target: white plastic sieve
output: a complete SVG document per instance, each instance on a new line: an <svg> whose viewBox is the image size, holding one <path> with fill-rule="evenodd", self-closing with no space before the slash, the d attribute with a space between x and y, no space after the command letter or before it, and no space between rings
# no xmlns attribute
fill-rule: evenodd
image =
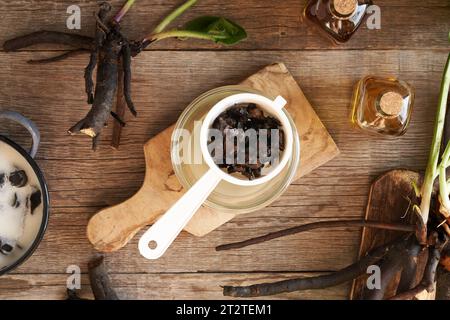
<svg viewBox="0 0 450 320"><path fill-rule="evenodd" d="M218 102L208 113L203 121L200 133L200 144L203 158L209 168L207 172L148 230L144 233L139 242L139 250L142 256L148 259L157 259L161 257L191 219L195 213L222 180L224 180L232 184L242 186L256 186L267 182L273 179L284 169L292 155L294 136L293 130L283 108L287 102L283 97L279 96L273 101L261 95L248 93L243 93L230 96ZM214 160L209 151L208 146L209 131L213 123L220 114L231 107L245 103L253 103L266 112L280 121L284 132L285 148L282 153L280 161L272 168L268 174L253 180L248 180L240 179L229 174L224 171L215 164Z"/></svg>

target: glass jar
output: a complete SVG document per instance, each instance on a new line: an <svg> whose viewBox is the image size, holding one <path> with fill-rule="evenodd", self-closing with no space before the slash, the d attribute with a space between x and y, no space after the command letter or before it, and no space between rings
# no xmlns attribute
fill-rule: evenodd
<svg viewBox="0 0 450 320"><path fill-rule="evenodd" d="M394 137L403 135L407 130L411 117L414 100L414 90L412 86L405 82L392 77L385 77L367 76L358 82L354 91L353 98L353 103L352 122L360 128L370 133L374 133L389 137Z"/></svg>
<svg viewBox="0 0 450 320"><path fill-rule="evenodd" d="M171 158L175 174L184 188L189 189L207 172L208 168L200 153L194 151L199 149L199 134L202 121L210 109L219 101L234 94L247 93L264 94L256 90L242 86L226 86L214 89L203 94L194 100L183 112L175 126L171 144ZM214 191L205 202L204 205L218 211L239 214L252 212L263 208L269 205L279 197L287 188L295 177L300 161L300 141L294 122L287 112L286 114L294 130L294 137L293 156L279 175L265 184L251 187L236 186L224 181L220 182ZM188 145L194 152L190 161L183 161L184 153L183 147ZM183 142L183 138L189 140Z"/></svg>
<svg viewBox="0 0 450 320"><path fill-rule="evenodd" d="M372 0L310 0L307 5L304 11L304 16L306 17L306 21L317 27L327 36L337 44L346 43L358 29L362 23L365 17L367 9L372 4Z"/></svg>

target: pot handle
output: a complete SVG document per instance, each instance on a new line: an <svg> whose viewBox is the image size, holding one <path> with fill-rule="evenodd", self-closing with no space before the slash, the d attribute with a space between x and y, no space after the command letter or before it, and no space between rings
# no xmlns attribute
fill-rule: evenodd
<svg viewBox="0 0 450 320"><path fill-rule="evenodd" d="M38 150L40 142L40 133L36 125L32 121L25 117L21 114L17 112L11 111L0 111L0 119L3 118L14 121L20 124L28 130L32 137L32 145L29 153L32 158L34 158Z"/></svg>

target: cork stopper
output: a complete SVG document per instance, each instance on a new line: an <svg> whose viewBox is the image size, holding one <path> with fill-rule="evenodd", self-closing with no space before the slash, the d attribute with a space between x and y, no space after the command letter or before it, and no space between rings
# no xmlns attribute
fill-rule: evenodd
<svg viewBox="0 0 450 320"><path fill-rule="evenodd" d="M403 105L403 96L396 92L388 92L383 94L380 100L380 104L379 105L382 112L389 116L397 116L401 113Z"/></svg>
<svg viewBox="0 0 450 320"><path fill-rule="evenodd" d="M339 14L343 16L348 16L354 13L354 12L357 8L358 2L357 0L334 0L333 3L334 10Z"/></svg>

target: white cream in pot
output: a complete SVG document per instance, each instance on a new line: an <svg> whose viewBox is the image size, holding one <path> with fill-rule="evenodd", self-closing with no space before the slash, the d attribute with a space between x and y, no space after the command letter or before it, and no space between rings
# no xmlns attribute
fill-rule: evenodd
<svg viewBox="0 0 450 320"><path fill-rule="evenodd" d="M14 263L24 255L33 244L39 233L43 219L43 204L42 193L39 180L31 166L19 152L9 145L0 140L0 247L0 270ZM24 186L14 186L14 181L11 174L22 170L26 173L27 181ZM39 205L31 212L32 202L30 198L33 194L38 198L40 197ZM9 253L1 249L5 245L13 247Z"/></svg>

